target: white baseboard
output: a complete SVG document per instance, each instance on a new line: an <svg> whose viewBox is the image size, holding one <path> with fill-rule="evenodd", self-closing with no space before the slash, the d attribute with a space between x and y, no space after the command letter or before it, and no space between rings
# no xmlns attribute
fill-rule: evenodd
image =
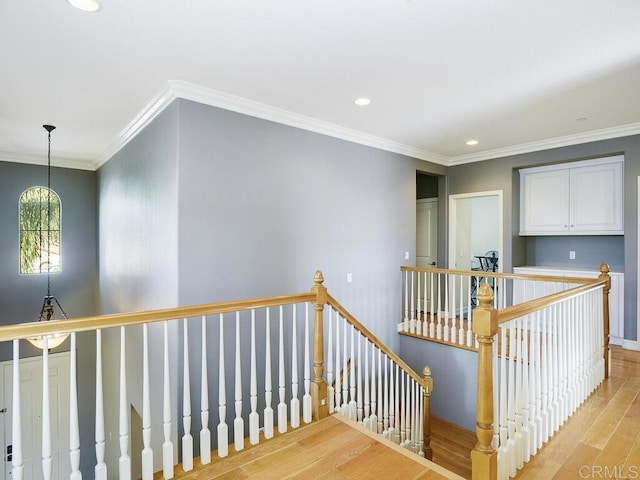
<svg viewBox="0 0 640 480"><path fill-rule="evenodd" d="M622 343L622 348L630 350L640 351L640 342L631 340L626 340L625 338Z"/></svg>

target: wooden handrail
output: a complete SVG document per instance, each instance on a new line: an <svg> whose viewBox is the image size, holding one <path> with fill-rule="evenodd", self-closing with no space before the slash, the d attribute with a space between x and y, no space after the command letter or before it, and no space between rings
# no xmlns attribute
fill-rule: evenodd
<svg viewBox="0 0 640 480"><path fill-rule="evenodd" d="M302 293L275 297L260 298L237 301L207 304L183 307L98 316L91 316L64 320L44 321L0 326L0 342L56 334L63 334L147 323L225 313L307 302L313 302L317 299L315 293Z"/></svg>
<svg viewBox="0 0 640 480"><path fill-rule="evenodd" d="M396 354L382 342L369 330L357 320L338 302L329 294L327 296L328 302L347 322L353 326L364 336L386 355L397 364L420 385L425 387L424 379L418 374Z"/></svg>
<svg viewBox="0 0 640 480"><path fill-rule="evenodd" d="M497 310L498 325L537 311L541 309L594 290L602 287L606 284L606 280L596 279L591 279L589 284L583 285L535 299L527 301L523 303ZM567 283L577 283L571 281ZM568 278L566 277L558 277L561 278Z"/></svg>
<svg viewBox="0 0 640 480"><path fill-rule="evenodd" d="M441 268L416 267L406 266L400 266L401 271L420 272L429 272L447 274L458 275L477 276L494 278L515 279L538 281L549 281L565 283L569 283L588 284L594 281L592 279L577 277L553 276L531 274L509 273L475 270L457 270Z"/></svg>

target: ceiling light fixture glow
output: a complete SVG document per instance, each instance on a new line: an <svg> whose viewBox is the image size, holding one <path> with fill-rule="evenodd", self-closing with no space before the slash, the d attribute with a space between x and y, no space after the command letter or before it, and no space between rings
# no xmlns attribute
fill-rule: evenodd
<svg viewBox="0 0 640 480"><path fill-rule="evenodd" d="M480 142L477 140L473 139L466 141L466 145L473 146L478 144Z"/></svg>
<svg viewBox="0 0 640 480"><path fill-rule="evenodd" d="M74 7L85 12L90 12L90 13L99 11L101 8L101 4L96 0L67 0L68 3Z"/></svg>
<svg viewBox="0 0 640 480"><path fill-rule="evenodd" d="M362 97L355 100L354 103L359 106L365 106L370 104L371 102L370 98Z"/></svg>

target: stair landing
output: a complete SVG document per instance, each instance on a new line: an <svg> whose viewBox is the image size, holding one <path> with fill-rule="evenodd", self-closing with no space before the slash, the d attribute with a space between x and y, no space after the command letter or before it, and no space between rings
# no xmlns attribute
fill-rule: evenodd
<svg viewBox="0 0 640 480"><path fill-rule="evenodd" d="M204 466L195 461L196 469L185 474L177 466L175 478L194 480L238 480L242 479L279 480L285 479L352 480L401 480L459 479L463 478L429 461L422 458L375 434L335 414L320 421L312 423L266 441L262 439L258 445L250 446L239 452L232 452L232 445L228 458L212 460L211 464Z"/></svg>

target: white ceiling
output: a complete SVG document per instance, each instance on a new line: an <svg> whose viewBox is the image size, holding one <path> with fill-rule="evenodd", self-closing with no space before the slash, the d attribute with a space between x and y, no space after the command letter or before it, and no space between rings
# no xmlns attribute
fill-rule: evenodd
<svg viewBox="0 0 640 480"><path fill-rule="evenodd" d="M640 133L640 0L409 0L104 0L100 13L81 13L62 0L2 0L0 6L0 160L40 163L46 155L46 133L40 125L48 122L58 126L52 141L53 164L93 169L102 164L175 97L189 98L449 165L604 138ZM365 108L353 105L354 98L367 95L373 102ZM472 148L464 143L474 137L481 143Z"/></svg>

